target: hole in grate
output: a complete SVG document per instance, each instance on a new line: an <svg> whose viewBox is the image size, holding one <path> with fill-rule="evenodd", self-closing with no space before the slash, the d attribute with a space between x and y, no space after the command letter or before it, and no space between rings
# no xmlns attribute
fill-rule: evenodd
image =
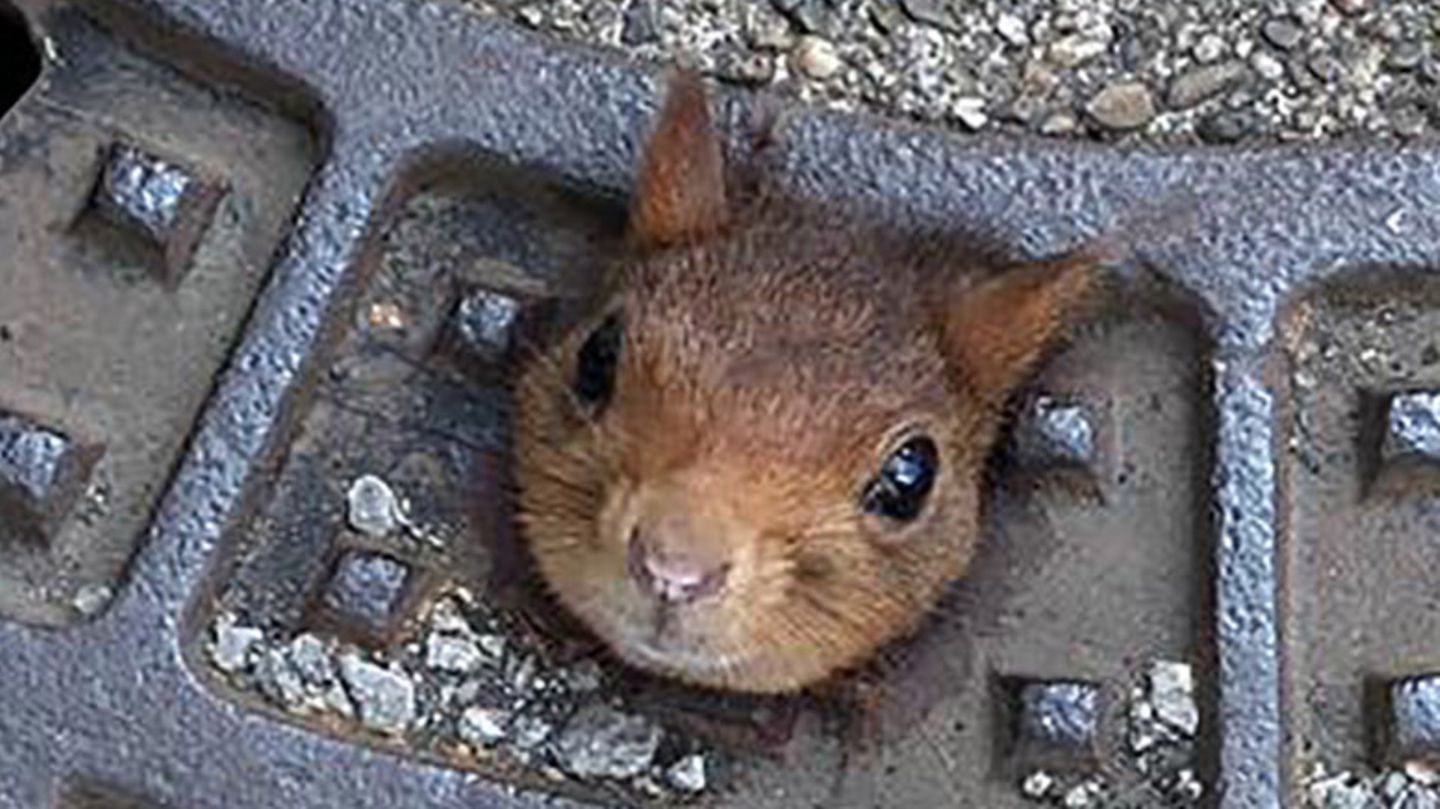
<svg viewBox="0 0 1440 809"><path fill-rule="evenodd" d="M8 3L0 2L0 116L4 115L24 94L39 77L41 66L39 53L30 35L24 18Z"/></svg>

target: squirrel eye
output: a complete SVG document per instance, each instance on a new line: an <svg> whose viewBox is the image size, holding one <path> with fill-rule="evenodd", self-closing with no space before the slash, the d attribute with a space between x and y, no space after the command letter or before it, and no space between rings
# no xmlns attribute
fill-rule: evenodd
<svg viewBox="0 0 1440 809"><path fill-rule="evenodd" d="M623 322L618 314L610 314L591 333L578 351L575 376L572 385L573 392L579 401L595 415L605 408L613 392L617 367L620 355L624 329Z"/></svg>
<svg viewBox="0 0 1440 809"><path fill-rule="evenodd" d="M861 499L864 512L902 522L909 522L919 516L933 487L939 464L938 451L933 440L925 436L917 436L907 440L886 459L877 476L867 484Z"/></svg>

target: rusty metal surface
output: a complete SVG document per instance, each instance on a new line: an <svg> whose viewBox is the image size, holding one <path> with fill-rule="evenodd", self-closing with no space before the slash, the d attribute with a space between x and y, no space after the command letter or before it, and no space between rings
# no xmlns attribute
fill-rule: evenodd
<svg viewBox="0 0 1440 809"><path fill-rule="evenodd" d="M454 477L432 513L462 496L463 477L398 465L418 448L485 479L504 410L462 369L495 364L497 324L531 300L584 287L581 257L606 237L656 97L656 76L597 54L566 49L450 7L397 0L179 0L80 4L17 2L44 59L41 77L0 123L0 281L0 543L0 806L513 806L641 801L632 793L544 779L281 711L216 674L204 648L218 611L232 609L289 627L335 627L383 644L392 618L451 577L482 587L500 562L452 535L432 551L337 534L350 481L382 460L427 480ZM1079 342L1038 381L1037 437L1023 432L994 502L989 555L915 653L919 732L887 740L873 757L844 762L808 707L782 737L783 759L726 752L734 776L702 801L720 805L1020 805L1011 758L1031 756L994 740L1008 712L1045 755L1081 769L1127 744L1105 706L1127 698L1130 672L1151 656L1194 661L1200 700L1196 763L1211 803L1224 808L1300 806L1297 769L1317 748L1346 763L1384 760L1435 744L1429 677L1440 665L1427 601L1436 581L1427 532L1436 369L1422 353L1437 308L1393 277L1424 287L1440 255L1440 150L1427 146L1158 152L977 140L794 108L779 120L781 181L807 193L864 199L906 221L979 227L1035 253L1075 243L1166 199L1185 199L1197 214L1181 238L1141 231L1138 262L1163 279L1136 317ZM436 200L463 210L458 223L486 234L430 287L406 288L400 246L434 242L397 233ZM711 721L751 746L782 720ZM664 715L665 688L643 683L624 696ZM392 301L423 325L385 343ZM737 141L751 113L742 95L724 98ZM365 385L410 377L367 354L374 349L424 377L413 385ZM493 515L484 509L447 523L483 533ZM650 731L620 723L613 738L646 747ZM173 171L188 179L136 197L148 180ZM376 692L401 686L351 660ZM1050 487L1049 463L1089 483ZM591 760L572 769L623 770L623 763ZM1385 317L1380 309L1402 297L1413 310ZM693 721L697 698L681 694L679 712ZM520 279L481 260L525 268ZM1364 595L1393 589L1393 607Z"/></svg>

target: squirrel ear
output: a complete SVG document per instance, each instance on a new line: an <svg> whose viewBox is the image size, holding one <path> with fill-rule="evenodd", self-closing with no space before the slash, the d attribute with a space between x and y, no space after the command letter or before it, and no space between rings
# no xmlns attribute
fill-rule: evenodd
<svg viewBox="0 0 1440 809"><path fill-rule="evenodd" d="M629 213L629 237L634 244L651 248L691 242L712 234L724 226L727 214L723 159L719 142L712 128L705 89L695 73L681 70L671 79L666 100L657 125L647 144L641 162L638 180Z"/></svg>
<svg viewBox="0 0 1440 809"><path fill-rule="evenodd" d="M999 406L1017 385L1021 384L1091 296L1098 280L1096 256L1086 252L1077 255L1031 264L982 281L961 291L944 315L943 346L953 369L986 405Z"/></svg>

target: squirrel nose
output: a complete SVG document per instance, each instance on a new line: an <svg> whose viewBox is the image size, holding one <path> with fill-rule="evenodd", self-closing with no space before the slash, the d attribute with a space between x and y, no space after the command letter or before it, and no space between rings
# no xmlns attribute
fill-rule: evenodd
<svg viewBox="0 0 1440 809"><path fill-rule="evenodd" d="M728 562L708 558L703 554L668 548L664 544L652 541L637 531L631 534L627 556L627 566L632 577L662 601L672 604L687 604L718 593L724 585L730 566Z"/></svg>

